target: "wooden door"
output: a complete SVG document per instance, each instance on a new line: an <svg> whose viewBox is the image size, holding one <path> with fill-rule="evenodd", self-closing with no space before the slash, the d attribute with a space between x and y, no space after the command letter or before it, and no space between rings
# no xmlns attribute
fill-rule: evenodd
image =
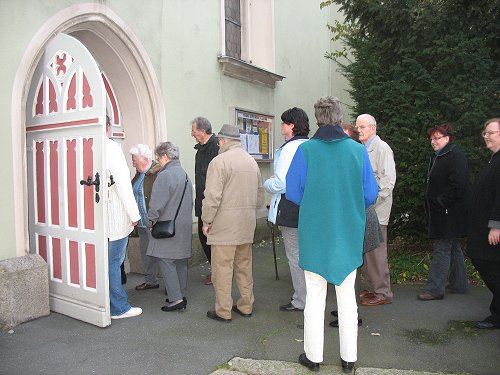
<svg viewBox="0 0 500 375"><path fill-rule="evenodd" d="M29 208L29 227L30 249L43 257L48 264L49 273L50 305L52 310L101 327L111 324L109 301L107 244L104 218L106 214L105 199L107 192L105 155L106 90L97 64L85 46L73 37L59 33L47 45L33 77L26 105L26 141Z"/></svg>

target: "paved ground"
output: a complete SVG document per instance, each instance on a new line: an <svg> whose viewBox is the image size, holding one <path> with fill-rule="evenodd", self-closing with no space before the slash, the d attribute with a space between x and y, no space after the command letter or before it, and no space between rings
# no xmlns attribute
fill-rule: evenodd
<svg viewBox="0 0 500 375"><path fill-rule="evenodd" d="M207 264L190 268L188 308L181 312L164 313L160 309L165 298L162 290L138 292L132 288L143 280L141 275L131 274L127 286L132 304L143 308L144 313L139 317L113 321L111 326L103 329L54 313L47 317L17 326L10 332L0 332L0 375L49 374L101 374L105 375L150 374L228 374L231 366L242 374L293 374L306 373L296 362L299 354L303 352L303 318L301 313L287 313L278 311L279 304L286 303L291 296L291 284L286 259L280 242L277 247L280 280L275 280L272 252L269 241L254 246L254 267L256 300L254 314L250 319L235 315L231 324L218 323L205 317L206 311L213 308L214 295L212 287L202 285L208 270ZM395 299L392 305L359 308L364 325L359 332L359 356L356 375L378 374L383 375L414 374L418 371L484 375L500 375L500 331L478 331L471 327L471 321L487 317L490 295L487 289L475 286L467 295L447 295L443 301L420 302L415 299L421 286L409 285L394 288ZM337 329L326 327L325 361L321 373L340 374ZM329 294L327 321L331 320L328 312L335 307L333 287Z"/></svg>

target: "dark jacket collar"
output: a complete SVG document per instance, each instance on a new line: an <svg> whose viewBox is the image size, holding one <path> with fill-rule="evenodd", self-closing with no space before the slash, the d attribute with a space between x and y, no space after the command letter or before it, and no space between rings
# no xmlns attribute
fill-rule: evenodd
<svg viewBox="0 0 500 375"><path fill-rule="evenodd" d="M436 156L438 157L448 153L453 150L454 147L455 149L455 144L451 142L450 142L441 149L436 152L435 155Z"/></svg>
<svg viewBox="0 0 500 375"><path fill-rule="evenodd" d="M490 164L495 158L495 161L497 157L500 157L500 150L496 152L497 153L492 154L490 159L489 162Z"/></svg>
<svg viewBox="0 0 500 375"><path fill-rule="evenodd" d="M297 135L293 137L287 141L281 146L279 147L282 148L287 144L292 141L298 140L301 139L308 139L308 137L306 136Z"/></svg>
<svg viewBox="0 0 500 375"><path fill-rule="evenodd" d="M313 139L318 139L324 141L330 141L348 138L348 136L339 125L333 124L326 125L320 126L312 138Z"/></svg>
<svg viewBox="0 0 500 375"><path fill-rule="evenodd" d="M193 147L198 150L208 146L209 144L213 142L217 142L215 135L215 134L212 133L210 137L205 144L202 144L198 143Z"/></svg>

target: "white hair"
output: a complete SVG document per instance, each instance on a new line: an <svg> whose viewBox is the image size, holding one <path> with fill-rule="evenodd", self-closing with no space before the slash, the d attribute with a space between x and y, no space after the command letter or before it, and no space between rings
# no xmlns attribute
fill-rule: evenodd
<svg viewBox="0 0 500 375"><path fill-rule="evenodd" d="M140 158L146 159L151 162L153 155L152 151L148 145L144 144L138 144L134 146L129 150L129 154L133 155Z"/></svg>
<svg viewBox="0 0 500 375"><path fill-rule="evenodd" d="M368 125L372 126L373 127L377 127L376 119L371 115L369 114L362 114L357 117L356 121L360 120L364 120L367 121Z"/></svg>

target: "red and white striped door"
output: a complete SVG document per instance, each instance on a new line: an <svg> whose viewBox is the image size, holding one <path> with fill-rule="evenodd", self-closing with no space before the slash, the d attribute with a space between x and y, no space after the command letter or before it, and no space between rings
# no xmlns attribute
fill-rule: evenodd
<svg viewBox="0 0 500 375"><path fill-rule="evenodd" d="M105 180L105 142L106 90L97 63L84 45L74 38L64 34L58 34L48 44L34 74L26 105L26 138L28 177L30 249L47 260L49 271L50 306L52 310L104 328L110 324L108 279L107 240L105 233L105 219L106 209L103 198L107 192L107 184Z"/></svg>

